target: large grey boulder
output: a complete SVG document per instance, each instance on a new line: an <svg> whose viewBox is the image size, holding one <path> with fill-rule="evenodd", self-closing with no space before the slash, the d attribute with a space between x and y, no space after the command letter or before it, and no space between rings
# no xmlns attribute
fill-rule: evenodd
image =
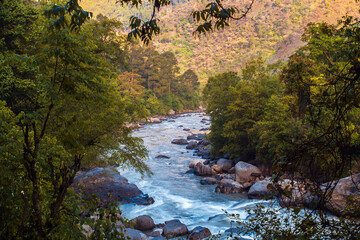
<svg viewBox="0 0 360 240"><path fill-rule="evenodd" d="M173 220L169 221L166 221L163 230L163 236L165 236L167 238L172 238L185 235L189 233L187 226L179 221L180 220Z"/></svg>
<svg viewBox="0 0 360 240"><path fill-rule="evenodd" d="M271 197L273 192L268 188L268 185L272 186L272 181L269 179L266 179L259 181L252 185L249 190L248 193L248 198L251 199L258 199L267 198Z"/></svg>
<svg viewBox="0 0 360 240"><path fill-rule="evenodd" d="M223 171L227 172L234 166L234 162L231 160L222 158L217 161L217 165L223 169L221 170L225 170Z"/></svg>
<svg viewBox="0 0 360 240"><path fill-rule="evenodd" d="M254 177L251 176L252 173L260 173L261 175L261 171L255 166L251 164L241 161L239 161L235 166L236 181L240 183L242 183L252 181Z"/></svg>
<svg viewBox="0 0 360 240"><path fill-rule="evenodd" d="M360 213L359 209L360 207L360 173L347 177L343 178L335 182L330 183L326 183L321 187L324 192L328 187L333 188L333 192L332 192L330 200L325 207L330 211L338 215L347 215L359 217Z"/></svg>
<svg viewBox="0 0 360 240"><path fill-rule="evenodd" d="M197 226L191 231L190 232L189 236L189 240L198 240L206 238L207 238L212 235L211 234L210 230L208 228L200 227L202 226Z"/></svg>
<svg viewBox="0 0 360 240"><path fill-rule="evenodd" d="M155 201L146 194L142 193L135 184L129 183L127 179L119 174L119 172L114 169L110 168L100 168L98 167L86 172L81 174L74 179L74 183L70 186L74 189L75 193L80 193L83 199L90 198L94 193L99 200L99 207L105 207L114 202L125 203L135 203L141 205L147 205L151 204Z"/></svg>
<svg viewBox="0 0 360 240"><path fill-rule="evenodd" d="M147 238L147 236L145 234L138 230L129 228L126 228L124 234L126 239L126 237L127 237L131 239L132 240L146 240Z"/></svg>
<svg viewBox="0 0 360 240"><path fill-rule="evenodd" d="M215 175L215 174L214 170L210 167L205 165L200 162L196 164L194 168L194 174L200 176L210 176Z"/></svg>
<svg viewBox="0 0 360 240"><path fill-rule="evenodd" d="M145 231L152 230L155 226L155 224L152 218L148 215L141 215L131 220L130 222L134 224L134 229L141 230L141 231Z"/></svg>

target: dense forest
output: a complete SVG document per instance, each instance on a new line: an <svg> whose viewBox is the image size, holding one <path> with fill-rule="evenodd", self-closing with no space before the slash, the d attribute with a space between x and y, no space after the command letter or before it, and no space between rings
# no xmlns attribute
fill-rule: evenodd
<svg viewBox="0 0 360 240"><path fill-rule="evenodd" d="M132 137L130 129L124 126L126 122L132 122L157 114L166 114L169 110L194 109L199 105L199 98L197 90L199 84L196 74L190 70L180 74L174 54L169 52L159 53L152 47L142 47L137 43L128 43L125 36L121 34L122 24L117 20L100 15L84 23L79 32L66 27L62 29L52 28L57 19L45 17L44 11L52 6L49 2L18 1L1 1L0 6L0 65L1 173L0 222L2 239L43 239L48 238L77 239L84 237L78 224L90 221L79 217L87 206L83 203L79 206L79 202L68 189L78 171L91 165L124 165L133 167L145 175L150 173L144 162L147 152L140 139ZM105 222L97 221L98 227L111 234L111 225L107 228Z"/></svg>
<svg viewBox="0 0 360 240"><path fill-rule="evenodd" d="M360 153L359 104L360 100L359 77L359 21L351 17L345 17L337 26L325 23L308 24L302 39L307 43L292 55L287 63L266 64L262 58L251 59L239 73L229 72L211 77L204 89L204 100L212 120L211 131L208 137L212 144L212 154L220 156L228 153L231 157L264 165L272 174L274 181L285 176L298 182L311 182L311 192L317 199L312 208L316 210L318 215L299 215L300 208L304 203L289 202L295 206L290 215L282 219L272 212L261 208L254 212L253 222L245 227L246 232L256 231L259 237L271 236L278 240L286 237L306 239L321 239L331 237L331 239L356 239L360 236L358 230L359 197L353 197L341 211L336 211L341 220L331 221L323 216L321 211L325 209L331 197L333 189L324 192L324 184L360 172ZM294 198L292 191L288 189L285 195ZM270 219L271 221L259 227L258 223ZM293 225L281 225L282 221L292 222ZM324 224L319 228L316 223ZM306 229L305 233L298 229ZM304 204L309 207L309 203Z"/></svg>
<svg viewBox="0 0 360 240"><path fill-rule="evenodd" d="M301 38L304 27L310 22L327 22L334 25L343 16L347 14L351 15L357 13L356 3L352 0L273 0L256 0L246 19L239 21L231 21L229 27L198 38L192 36L197 24L190 16L194 10L203 8L209 2L200 0L180 1L171 1L171 5L163 7L159 13L160 20L159 25L161 29L159 37L155 38L153 42L159 52L170 51L176 54L181 72L189 68L198 74L203 85L209 76L228 71L240 71L246 62L254 57L262 57L271 61L286 60L295 50L303 45ZM129 17L133 15L147 19L151 14L151 4L145 5L138 9L129 7L123 8L114 1L107 2L92 0L82 0L84 8L97 14L101 13L119 19L124 23L124 27L128 28ZM250 1L234 0L232 1L225 1L226 5L233 5L240 8Z"/></svg>
<svg viewBox="0 0 360 240"><path fill-rule="evenodd" d="M356 194L347 199L346 206L329 219L326 210L338 179L360 173L360 131L359 127L360 89L360 24L357 18L346 15L345 11L358 11L357 3L350 1L275 1L257 1L249 17L254 24L228 20L231 16L227 9L218 10L227 16L213 15L224 23L234 23L233 27L222 29L197 39L187 35L197 23L177 17L196 5L207 8L204 2L161 1L161 6L166 5L158 14L166 19L160 26L163 30L154 42L147 42L148 38L128 39L122 22L112 17L129 16L108 11L114 7L109 2L106 11L95 15L82 9L76 1L60 1L2 0L0 4L0 187L0 239L127 239L116 223L121 220L119 206L115 203L103 209L95 197L84 201L70 187L79 171L98 166L117 166L133 168L144 176L153 174L145 162L148 152L140 138L136 138L125 124L139 121L158 114L198 108L201 100L211 118L211 125L207 140L211 146L211 158L216 159L226 156L230 159L254 163L263 166L269 178L283 195L292 199L292 189L283 189L275 184L280 179L286 178L306 185L311 203L292 201L286 206L287 214L276 214L275 210L261 206L252 210L246 222L234 215L228 215L239 223L239 230L260 239L359 239L359 186L354 187ZM149 14L160 8L158 1L149 2L138 15ZM320 20L344 15L339 22L308 23ZM200 95L199 79L209 77ZM93 233L88 237L84 226L91 226ZM83 6L91 6L95 1L86 0ZM159 31L150 25L142 30ZM324 192L324 183L331 183ZM96 218L88 217L96 211ZM134 0L132 5L143 4ZM296 36L301 36L302 43Z"/></svg>

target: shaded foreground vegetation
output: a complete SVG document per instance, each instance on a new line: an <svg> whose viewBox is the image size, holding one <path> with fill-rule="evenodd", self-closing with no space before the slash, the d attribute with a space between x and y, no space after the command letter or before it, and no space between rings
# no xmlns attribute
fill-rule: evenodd
<svg viewBox="0 0 360 240"><path fill-rule="evenodd" d="M129 44L121 33L121 22L101 16L82 24L82 28L74 31L65 25L60 29L56 29L57 20L43 14L51 5L29 1L1 1L0 6L0 142L1 188L0 205L0 239L78 239L85 238L83 225L91 225L95 231L93 238L114 238L123 236L115 228L118 209L115 205L106 209L97 208L98 204L96 200L84 202L77 197L69 187L80 169L102 165L114 165L134 168L143 174L151 174L144 162L147 152L140 139L131 136L131 130L123 126L128 123L153 114L166 113L171 109L179 110L198 107L197 77L191 70L179 75L176 59L172 53L160 54L153 49L140 47L135 43ZM98 211L99 220L80 217Z"/></svg>
<svg viewBox="0 0 360 240"><path fill-rule="evenodd" d="M134 138L124 124L153 114L196 107L199 103L197 75L189 69L180 74L175 55L169 52L159 53L151 46L144 48L134 43L129 45L120 33L121 25L118 21L99 15L96 19L85 22L87 15L81 17L82 28L71 29L56 18L56 7L46 17L42 14L49 6L26 1L4 1L0 4L0 80L1 178L0 217L1 238L12 239L85 239L83 225L92 225L95 231L91 237L97 239L125 237L115 227L118 210L115 205L106 209L98 208L96 200L86 202L79 200L69 187L80 169L96 165L115 165L133 167L143 174L151 174L144 162L147 152L140 139ZM268 65L260 58L249 61L240 73L224 73L211 78L204 90L204 97L212 122L209 138L213 145L213 156L227 155L247 161L254 159L272 169L274 183L284 175L297 181L310 181L312 196L316 198L312 207L317 214L301 214L302 204L288 208L292 215L291 221L278 218L272 210L256 209L250 220L243 225L245 230L265 239L300 238L338 238L359 239L359 199L349 199L346 210L338 213L339 219L329 220L322 211L331 197L331 187L324 192L321 184L359 172L359 127L360 31L359 22L351 17L345 17L338 25L310 24L302 38L308 43L296 52L287 64L279 63ZM99 220L83 217L94 211L98 212Z"/></svg>

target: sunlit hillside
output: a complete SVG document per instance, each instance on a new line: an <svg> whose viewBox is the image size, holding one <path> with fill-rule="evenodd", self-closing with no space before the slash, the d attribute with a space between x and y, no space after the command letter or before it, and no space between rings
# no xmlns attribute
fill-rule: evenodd
<svg viewBox="0 0 360 240"><path fill-rule="evenodd" d="M241 68L242 64L251 57L262 56L272 62L279 60L284 60L303 44L300 39L304 28L309 22L319 22L323 21L334 23L346 14L358 14L358 4L353 0L257 0L251 12L245 20L232 22L230 27L222 31L214 32L197 40L192 34L195 28L190 15L193 10L200 9L206 5L207 1L192 0L188 1L174 1L172 5L162 9L160 13L161 24L161 33L154 42L160 52L170 50L176 54L182 70L190 68L196 71L200 76L201 80L206 80L207 77L216 73L232 70L237 71ZM128 26L128 19L132 14L146 18L150 13L150 7L143 7L137 10L132 10L118 5L113 1L83 0L82 2L84 9L92 11L96 14L102 13L108 16L121 19L126 27ZM245 6L248 0L231 0L226 3L236 6L240 9Z"/></svg>

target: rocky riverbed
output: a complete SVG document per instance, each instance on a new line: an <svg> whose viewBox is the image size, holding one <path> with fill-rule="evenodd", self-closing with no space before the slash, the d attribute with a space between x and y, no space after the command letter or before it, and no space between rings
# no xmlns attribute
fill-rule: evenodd
<svg viewBox="0 0 360 240"><path fill-rule="evenodd" d="M284 179L276 184L283 189L290 189L292 196L288 198L278 194L277 189L270 187L274 184L261 166L256 166L239 160L232 160L224 158L212 159L209 152L211 145L205 138L210 122L209 118L201 113L192 113L168 118L162 117L151 120L152 124L147 124L135 131L134 135L143 139L146 146L151 152L147 163L154 174L152 177L144 177L134 171L127 169L119 169L121 176L115 169L105 169L97 168L79 175L75 180L75 185L81 184L99 197L103 206L109 201L114 200L122 204L121 208L125 217L131 220L132 224L126 226L128 236L132 239L149 239L170 238L182 236L191 239L201 239L226 230L230 228L231 224L224 211L239 214L244 220L247 216L247 209L253 207L258 203L269 204L261 198L277 198L282 206L296 205L305 198L310 199L308 195L308 187L305 183L292 181ZM348 196L358 197L358 193L352 191L352 184L360 184L360 173L352 178L339 181L339 187L335 188L334 194L334 200L328 210L335 213L341 211L342 204ZM108 192L112 194L112 199L106 198Z"/></svg>

